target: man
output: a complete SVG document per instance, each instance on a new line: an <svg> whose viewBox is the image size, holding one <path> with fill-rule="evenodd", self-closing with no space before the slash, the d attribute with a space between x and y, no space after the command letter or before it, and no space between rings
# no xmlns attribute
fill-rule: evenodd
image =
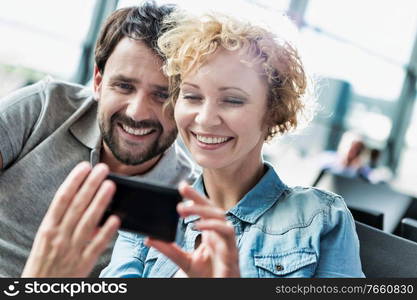
<svg viewBox="0 0 417 300"><path fill-rule="evenodd" d="M175 186L183 179L193 180L192 165L184 153L173 143L176 138L177 132L172 116L162 108L168 96L168 82L161 70L163 62L156 48L156 40L160 34L162 18L174 10L172 6L157 6L153 3L145 3L140 7L119 9L112 14L106 21L98 39L95 51L95 63L93 86L93 94L86 88L68 83L46 79L32 86L24 88L0 101L0 277L16 277L20 275L28 256L37 230L58 188L72 169L81 161L89 161L93 166L100 162L106 163L111 172L127 175L138 175L140 180L153 181ZM109 245L91 274L96 276L109 261L112 245ZM76 191L69 191L66 195L74 195Z"/></svg>

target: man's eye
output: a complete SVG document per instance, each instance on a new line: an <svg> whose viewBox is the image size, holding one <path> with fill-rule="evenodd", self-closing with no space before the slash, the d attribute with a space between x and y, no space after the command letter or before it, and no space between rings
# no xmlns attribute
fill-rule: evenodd
<svg viewBox="0 0 417 300"><path fill-rule="evenodd" d="M129 92L133 90L134 89L133 85L132 85L128 83L116 83L115 86L119 89L123 90L125 92Z"/></svg>
<svg viewBox="0 0 417 300"><path fill-rule="evenodd" d="M169 94L165 92L155 92L154 95L158 98L164 100L165 100L169 98Z"/></svg>

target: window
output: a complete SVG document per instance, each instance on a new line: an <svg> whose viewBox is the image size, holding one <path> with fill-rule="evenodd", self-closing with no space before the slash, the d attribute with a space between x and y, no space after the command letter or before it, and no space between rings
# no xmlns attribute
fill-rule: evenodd
<svg viewBox="0 0 417 300"><path fill-rule="evenodd" d="M158 3L176 3L180 8L188 10L192 12L200 12L210 10L222 11L233 14L234 12L242 13L248 16L252 15L256 18L261 19L263 13L267 13L267 11L286 11L289 5L290 0L268 1L270 0L226 0L228 1L220 0L202 1L188 0L159 0ZM135 5L139 4L137 0L120 0L118 7L122 7Z"/></svg>
<svg viewBox="0 0 417 300"><path fill-rule="evenodd" d="M405 77L405 72L411 53L417 29L417 1L409 0L399 2L394 0L380 1L375 0L363 1L341 0L337 1L327 0L309 0L304 15L305 24L301 33L306 64L310 70L325 78L334 78L347 82L350 86L350 95L344 100L348 102L343 124L346 129L352 129L362 134L379 147L383 148L390 133L394 116L395 109L402 89Z"/></svg>
<svg viewBox="0 0 417 300"><path fill-rule="evenodd" d="M0 11L0 35L3 41L0 50L0 76L1 80L0 95L7 93L14 85L18 86L37 79L48 73L57 78L68 80L73 76L78 65L81 52L81 47L89 27L95 1L91 0L56 1L50 0L36 1L24 0L5 1Z"/></svg>

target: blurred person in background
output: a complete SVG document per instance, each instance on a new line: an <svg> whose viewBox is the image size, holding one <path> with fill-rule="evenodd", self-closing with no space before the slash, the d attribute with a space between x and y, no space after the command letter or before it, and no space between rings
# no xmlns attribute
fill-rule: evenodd
<svg viewBox="0 0 417 300"><path fill-rule="evenodd" d="M363 136L352 131L346 131L343 135L339 143L337 151L326 151L320 154L317 159L318 168L321 170L314 182L313 186L318 185L323 177L327 173L340 175L344 177L353 178L357 177L371 183L376 183L385 182L391 179L392 175L389 169L380 165L381 151L378 149L370 147Z"/></svg>

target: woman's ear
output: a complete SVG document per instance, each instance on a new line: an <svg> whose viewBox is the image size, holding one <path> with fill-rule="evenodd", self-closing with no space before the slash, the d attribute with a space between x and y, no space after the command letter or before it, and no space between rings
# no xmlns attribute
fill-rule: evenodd
<svg viewBox="0 0 417 300"><path fill-rule="evenodd" d="M93 92L94 100L99 101L101 88L103 77L96 64L94 66L93 88Z"/></svg>
<svg viewBox="0 0 417 300"><path fill-rule="evenodd" d="M264 141L268 141L271 133L274 129L275 126L272 124L271 120L271 116L270 112L266 111L264 116L262 126L262 130L264 134Z"/></svg>
<svg viewBox="0 0 417 300"><path fill-rule="evenodd" d="M270 140L270 137L272 129L268 127L266 127L266 129L264 131L264 141L267 142Z"/></svg>

